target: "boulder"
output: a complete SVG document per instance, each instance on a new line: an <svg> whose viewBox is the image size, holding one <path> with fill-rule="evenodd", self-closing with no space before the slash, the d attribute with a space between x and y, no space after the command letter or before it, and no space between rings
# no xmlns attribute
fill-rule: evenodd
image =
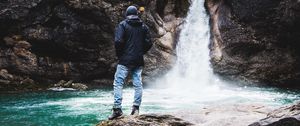
<svg viewBox="0 0 300 126"><path fill-rule="evenodd" d="M183 120L179 118L177 118L171 115L166 115L148 114L143 114L145 115L136 116L138 117L130 116L121 117L119 118L114 120L104 121L98 124L97 126L189 126L193 125L193 124Z"/></svg>
<svg viewBox="0 0 300 126"><path fill-rule="evenodd" d="M58 89L64 88L79 90L87 90L88 88L89 87L85 84L79 83L73 83L73 80L68 81L62 80L58 82L59 83L54 84L49 88L50 90L53 89L60 90Z"/></svg>
<svg viewBox="0 0 300 126"><path fill-rule="evenodd" d="M300 126L300 103L290 106L282 107L273 111L268 114L266 118L259 120L259 121L249 125L250 126Z"/></svg>

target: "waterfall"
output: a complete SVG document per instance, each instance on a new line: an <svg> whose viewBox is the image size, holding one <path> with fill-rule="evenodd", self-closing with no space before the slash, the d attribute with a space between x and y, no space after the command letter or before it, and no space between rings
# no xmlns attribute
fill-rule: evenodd
<svg viewBox="0 0 300 126"><path fill-rule="evenodd" d="M226 81L219 79L219 77L213 74L213 71L210 65L210 54L209 46L210 38L209 17L206 12L204 5L204 0L192 0L192 3L189 9L189 11L182 28L177 45L176 50L177 58L172 69L164 76L162 78L158 79L153 89L148 89L146 95L151 96L144 102L148 103L163 102L169 106L192 106L192 104L196 106L200 104L204 105L205 104L233 103L245 103L249 102L266 103L265 101L283 97L281 93L271 93L269 89L243 86L239 86L233 82Z"/></svg>
<svg viewBox="0 0 300 126"><path fill-rule="evenodd" d="M212 70L210 66L209 47L208 49L210 35L209 28L209 18L206 12L204 5L204 0L193 0L191 5L182 30L180 34L178 43L176 49L177 59L175 64L173 68L166 76L163 81L164 85L168 85L168 88L176 89L176 88L180 90L185 89L187 90L206 87L213 84L217 79L213 75Z"/></svg>

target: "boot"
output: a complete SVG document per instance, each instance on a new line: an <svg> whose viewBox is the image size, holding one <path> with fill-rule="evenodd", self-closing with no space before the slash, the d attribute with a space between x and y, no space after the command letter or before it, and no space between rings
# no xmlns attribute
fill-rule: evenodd
<svg viewBox="0 0 300 126"><path fill-rule="evenodd" d="M118 118L118 117L122 116L123 112L122 112L121 108L113 108L113 112L111 116L110 115L108 119L111 120Z"/></svg>
<svg viewBox="0 0 300 126"><path fill-rule="evenodd" d="M139 106L132 106L132 110L131 115L138 116L139 114Z"/></svg>

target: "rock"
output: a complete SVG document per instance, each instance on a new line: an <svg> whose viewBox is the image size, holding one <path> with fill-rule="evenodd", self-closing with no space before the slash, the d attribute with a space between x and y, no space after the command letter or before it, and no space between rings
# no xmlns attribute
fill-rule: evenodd
<svg viewBox="0 0 300 126"><path fill-rule="evenodd" d="M16 48L22 48L27 50L30 49L31 45L31 44L25 41L18 41L15 45Z"/></svg>
<svg viewBox="0 0 300 126"><path fill-rule="evenodd" d="M2 85L4 85L2 84L7 85L11 83L9 80L6 80L0 79L0 85ZM1 86L1 87L2 87L3 86Z"/></svg>
<svg viewBox="0 0 300 126"><path fill-rule="evenodd" d="M1 69L0 72L0 76L2 79L11 80L13 79L13 75L9 74L7 70L5 69Z"/></svg>
<svg viewBox="0 0 300 126"><path fill-rule="evenodd" d="M259 120L259 121L249 125L250 126L299 126L300 124L300 103L290 106L282 107L273 111L268 114L266 118Z"/></svg>
<svg viewBox="0 0 300 126"><path fill-rule="evenodd" d="M67 82L64 80L59 81L57 84L54 84L54 87L60 87L65 86L63 85Z"/></svg>
<svg viewBox="0 0 300 126"><path fill-rule="evenodd" d="M6 45L8 46L12 46L17 42L12 39L13 38L8 37L6 37L3 39Z"/></svg>
<svg viewBox="0 0 300 126"><path fill-rule="evenodd" d="M268 0L206 0L205 5L210 15L211 31L211 43L210 47L211 51L211 61L215 73L229 77L229 78L261 83L283 87L300 87L299 83L300 81L300 53L299 48L300 34L299 36L300 28L300 3L296 0L282 0L278 1Z"/></svg>
<svg viewBox="0 0 300 126"><path fill-rule="evenodd" d="M1 69L0 72L0 90L1 92L5 92L20 91L20 90L25 91L30 91L34 90L43 89L43 87L36 85L35 81L34 80L27 76L21 76L9 73L9 71L5 69Z"/></svg>
<svg viewBox="0 0 300 126"><path fill-rule="evenodd" d="M71 80L65 83L62 83L64 84L60 86L65 87L71 87L73 83L73 80Z"/></svg>
<svg viewBox="0 0 300 126"><path fill-rule="evenodd" d="M163 3L159 0L128 0L124 1L114 0L91 0L87 1L83 0L14 0L10 1L0 2L0 30L1 28L0 39L5 42L0 43L0 68L5 68L13 74L24 78L29 77L39 84L48 86L61 80L73 80L76 82L93 83L93 80L112 80L115 70L115 65L117 62L113 42L115 26L124 18L124 12L129 5L143 6L146 10L141 16L150 29L153 38L155 42L154 46L145 58L146 62L146 66L144 72L145 78L152 78L161 74L170 68L170 64L174 55L174 51L163 47L159 43L163 43L170 47L176 44L176 39L172 38L180 31L179 27L188 10L190 1L170 0L164 1ZM163 36L168 33L167 39L159 39Z"/></svg>
<svg viewBox="0 0 300 126"><path fill-rule="evenodd" d="M4 39L3 39L6 45L9 46L16 46L14 47L28 49L31 47L31 44L25 41L21 40L21 37L19 35L15 35L11 37L4 37Z"/></svg>
<svg viewBox="0 0 300 126"><path fill-rule="evenodd" d="M167 50L174 50L173 47L173 42L172 44L173 40L174 42L172 34L168 32L169 33L167 33L159 39L163 40L159 43L161 47L165 48Z"/></svg>
<svg viewBox="0 0 300 126"><path fill-rule="evenodd" d="M179 118L177 118L171 115L165 115L149 114L146 114L135 117L131 116L122 117L114 120L108 121L104 121L97 125L98 126L190 126L194 124L192 124Z"/></svg>
<svg viewBox="0 0 300 126"><path fill-rule="evenodd" d="M87 90L88 88L89 87L85 85L80 83L72 83L71 87L75 89L82 90Z"/></svg>
<svg viewBox="0 0 300 126"><path fill-rule="evenodd" d="M66 88L70 89L83 90L87 90L88 88L89 87L84 84L80 83L73 83L73 80L65 81L66 80L62 80L60 81L52 86L48 89L53 89Z"/></svg>
<svg viewBox="0 0 300 126"><path fill-rule="evenodd" d="M25 84L34 85L34 80L30 79L31 78L27 78L23 80L19 83L21 84Z"/></svg>
<svg viewBox="0 0 300 126"><path fill-rule="evenodd" d="M262 118L266 117L267 113L271 111L274 108L270 108L272 107L253 103L251 104L242 104L244 103L237 104L233 104L222 103L218 104L213 104L204 106L200 108L196 108L184 110L182 110L175 112L169 113L172 115L178 115L179 118L200 126L244 126L254 122Z"/></svg>

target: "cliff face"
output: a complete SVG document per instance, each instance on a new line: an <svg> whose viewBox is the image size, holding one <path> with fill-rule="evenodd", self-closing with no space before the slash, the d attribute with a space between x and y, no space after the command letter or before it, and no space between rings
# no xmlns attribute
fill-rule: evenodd
<svg viewBox="0 0 300 126"><path fill-rule="evenodd" d="M297 0L241 0L206 0L206 6L211 17L210 21L211 25L211 58L212 65L216 73L233 78L238 78L244 80L248 80L256 82L261 82L278 86L295 86L300 87L300 65L299 61L300 51L299 52L300 44L300 2Z"/></svg>
<svg viewBox="0 0 300 126"><path fill-rule="evenodd" d="M149 77L157 75L167 69L171 61L173 54L172 50L176 41L176 35L183 18L187 13L190 1L172 0L87 0L9 0L2 0L0 3L0 55L0 90L17 90L26 88L33 89L53 83L63 79L84 82L100 84L109 83L112 79L117 61L115 54L113 43L114 31L115 27L120 21L124 19L124 12L129 5L143 6L147 9L141 16L151 29L152 34L155 44L146 57L146 69L144 73Z"/></svg>

